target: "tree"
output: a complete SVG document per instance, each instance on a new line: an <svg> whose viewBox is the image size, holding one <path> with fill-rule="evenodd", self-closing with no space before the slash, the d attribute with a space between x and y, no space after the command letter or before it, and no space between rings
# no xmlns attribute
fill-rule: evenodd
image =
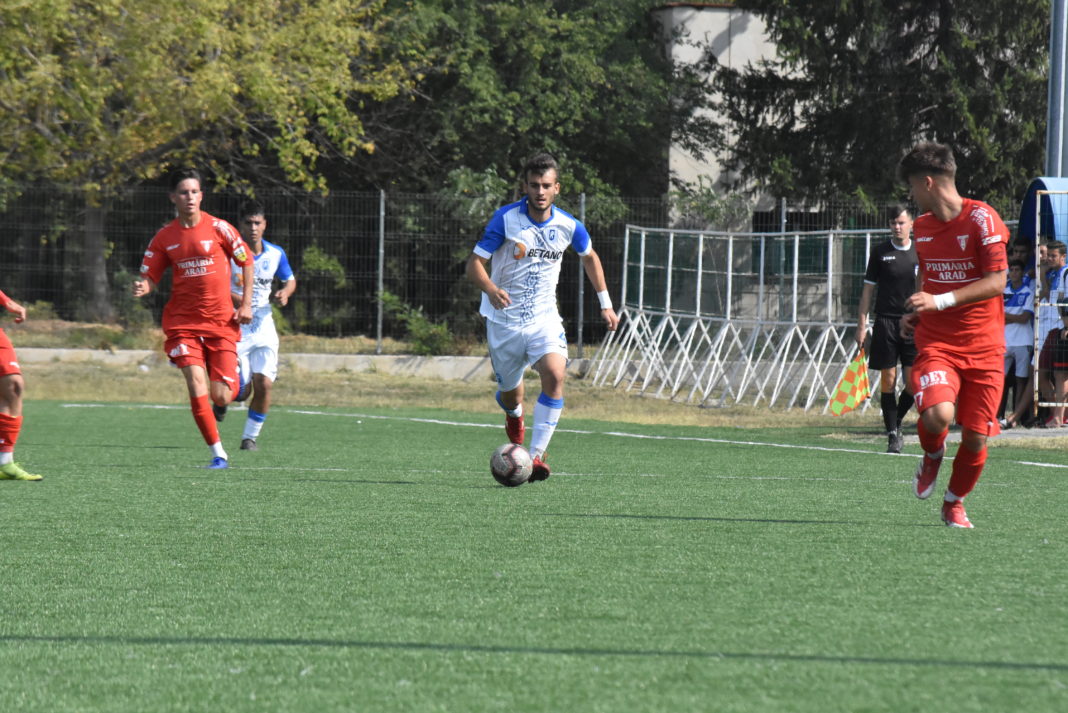
<svg viewBox="0 0 1068 713"><path fill-rule="evenodd" d="M374 148L360 118L361 103L386 101L415 81L401 54L387 51L388 17L381 12L384 0L279 0L267 3L232 0L188 0L182 3L162 3L151 0L29 0L0 5L0 157L0 186L41 179L74 184L87 196L85 231L87 293L98 314L108 314L103 219L98 213L109 190L155 178L177 164L192 163L214 175L219 183L247 187L274 183L318 190L328 187L317 166L322 158L348 158Z"/></svg>
<svg viewBox="0 0 1068 713"><path fill-rule="evenodd" d="M424 78L411 92L372 108L366 122L374 128L378 151L358 158L361 173L380 187L393 186L415 191L438 190L445 175L466 182L488 170L513 184L524 159L541 149L553 153L565 165L564 191L635 195L661 195L668 184L667 151L672 139L688 136L698 123L694 95L677 95L674 79L688 69L673 67L666 56L664 40L648 11L660 3L649 0L529 0L524 2L473 0L390 0L395 30L404 37L400 45L420 48Z"/></svg>
<svg viewBox="0 0 1068 713"><path fill-rule="evenodd" d="M958 0L840 0L829 4L795 0L738 0L737 6L761 16L778 48L778 57L740 71L717 68L713 84L720 97L716 107L723 118L719 146L729 154L729 166L759 190L778 195L817 199L837 195L885 199L904 194L894 175L896 160L917 140L934 140L951 145L957 155L961 193L981 198L1005 210L1018 201L1029 179L1042 171L1050 9L1044 0L975 3Z"/></svg>

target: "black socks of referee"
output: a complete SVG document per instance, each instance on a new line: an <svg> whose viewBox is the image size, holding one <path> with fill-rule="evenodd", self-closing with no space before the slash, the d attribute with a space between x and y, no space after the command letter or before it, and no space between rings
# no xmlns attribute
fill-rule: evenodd
<svg viewBox="0 0 1068 713"><path fill-rule="evenodd" d="M880 397L880 405L887 433L897 430L902 420L914 403L914 399L911 394L903 390L898 399L894 393L881 392Z"/></svg>
<svg viewBox="0 0 1068 713"><path fill-rule="evenodd" d="M912 394L903 390L899 397L897 404L897 418L896 423L900 424L905 416L912 407L914 403L914 398Z"/></svg>
<svg viewBox="0 0 1068 713"><path fill-rule="evenodd" d="M897 410L897 400L893 392L881 392L880 403L884 423L887 433L895 431L897 427L897 420L896 416Z"/></svg>

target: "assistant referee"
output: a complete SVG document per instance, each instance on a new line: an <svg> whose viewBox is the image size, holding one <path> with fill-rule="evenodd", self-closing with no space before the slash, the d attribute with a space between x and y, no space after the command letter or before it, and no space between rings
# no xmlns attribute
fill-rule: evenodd
<svg viewBox="0 0 1068 713"><path fill-rule="evenodd" d="M899 324L905 312L905 301L916 291L917 257L911 238L913 215L905 205L897 205L892 209L890 222L891 238L875 246L869 258L860 302L856 340L862 347L867 336L868 314L872 306L872 294L876 294L874 306L875 315L869 354L869 368L880 371L880 404L888 439L887 453L900 453L903 445L900 429L903 417L913 405L913 397L909 389L909 375L917 352L913 339L900 337ZM895 395L898 361L902 366L905 386L898 399Z"/></svg>

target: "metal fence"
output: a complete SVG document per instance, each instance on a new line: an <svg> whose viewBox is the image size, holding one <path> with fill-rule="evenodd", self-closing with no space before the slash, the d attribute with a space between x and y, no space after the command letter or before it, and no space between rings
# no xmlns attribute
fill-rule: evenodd
<svg viewBox="0 0 1068 713"><path fill-rule="evenodd" d="M590 369L593 384L618 387L705 406L755 405L825 410L846 364L856 353L855 331L865 270L872 247L888 237L888 230L840 230L765 234L689 231L627 226L619 329L598 350Z"/></svg>
<svg viewBox="0 0 1068 713"><path fill-rule="evenodd" d="M464 263L494 209L510 197L334 191L327 195L263 191L256 196L267 206L267 239L285 247L297 276L300 290L281 315L292 331L325 336L405 336L403 323L382 315L378 294L383 288L461 337L481 338L477 290L464 279ZM145 247L157 229L173 218L173 209L163 188L136 187L96 201L78 189L49 186L25 186L0 198L0 260L3 289L25 303L47 303L60 318L81 321L115 321L132 324L159 318L168 288L144 304L129 298L127 286L138 268ZM632 291L637 283L633 263L623 270L627 223L666 226L683 224L707 227L692 198L683 203L670 196L635 198L575 195L562 197L557 203L586 222L604 264L611 294L620 295L627 279ZM763 256L738 242L732 255L711 251L706 256L707 310L722 308L720 292L712 286L729 272L735 276L730 300L764 303L763 297L747 289L739 269L745 261L766 271L765 295L780 313L792 300L788 283L791 265L823 260L823 247L803 234L799 245L770 238ZM756 229L792 229L885 224L885 214L849 201L827 202L817 211L795 206L784 200L764 207L746 205L741 222ZM573 342L600 341L605 334L594 294L584 288L579 260L564 260L559 302ZM216 191L205 198L205 211L234 222L242 195ZM817 288L800 285L801 311L820 298ZM680 238L678 250L695 250ZM676 260L680 274L693 269ZM730 271L723 270L724 260L732 260Z"/></svg>

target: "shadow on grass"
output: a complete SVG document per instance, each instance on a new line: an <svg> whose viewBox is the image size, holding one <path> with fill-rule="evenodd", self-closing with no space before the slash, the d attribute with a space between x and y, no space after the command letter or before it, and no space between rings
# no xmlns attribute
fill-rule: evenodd
<svg viewBox="0 0 1068 713"><path fill-rule="evenodd" d="M1015 670L1068 672L1068 663L1028 662L896 657L842 656L764 652L729 652L725 651L561 647L496 646L419 642L403 642L286 638L218 637L146 637L91 635L25 635L9 634L0 636L1 643L148 646L244 646L303 647L337 649L365 649L451 653L538 655L594 657L623 657L775 661L807 663L849 664Z"/></svg>

